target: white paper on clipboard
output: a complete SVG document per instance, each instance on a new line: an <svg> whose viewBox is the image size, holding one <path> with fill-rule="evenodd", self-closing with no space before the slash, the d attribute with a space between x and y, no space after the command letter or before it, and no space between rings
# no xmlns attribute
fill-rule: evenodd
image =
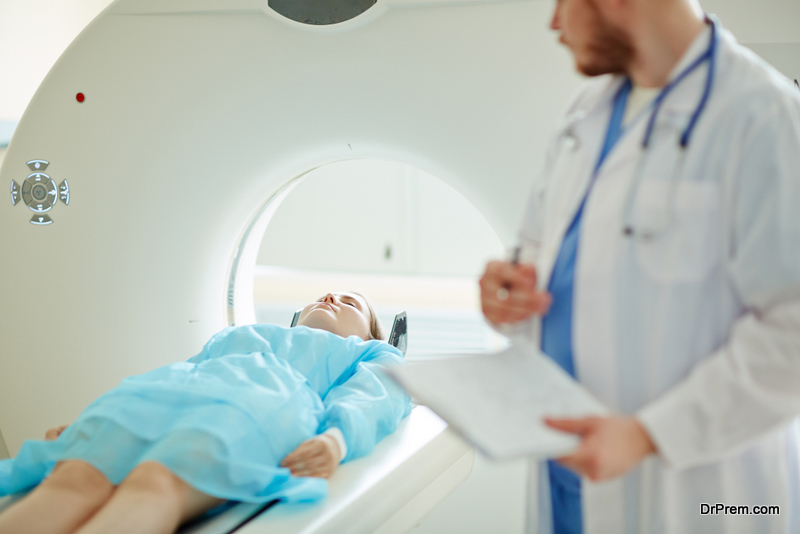
<svg viewBox="0 0 800 534"><path fill-rule="evenodd" d="M452 428L483 453L492 459L503 460L525 456L543 459L561 456L575 449L580 441L576 436L554 430L544 425L542 417L574 417L608 414L608 409L599 402L582 386L533 346L517 345L497 354L460 356L435 361L413 362L405 366L392 368L387 372L419 402L426 405L450 424Z"/></svg>

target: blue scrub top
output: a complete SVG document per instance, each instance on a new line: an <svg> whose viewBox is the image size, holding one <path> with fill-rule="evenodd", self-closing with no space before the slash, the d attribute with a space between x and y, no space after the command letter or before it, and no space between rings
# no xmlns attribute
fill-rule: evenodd
<svg viewBox="0 0 800 534"><path fill-rule="evenodd" d="M552 297L552 305L542 321L542 351L573 377L576 377L573 357L572 338L572 318L574 278L582 214L596 176L603 163L624 132L622 124L629 95L632 89L631 81L627 79L615 97L612 113L604 145L594 171L594 175L585 195L563 240L548 286L548 290ZM582 534L581 491L580 478L572 471L551 460L547 462L552 504L553 530L555 534Z"/></svg>

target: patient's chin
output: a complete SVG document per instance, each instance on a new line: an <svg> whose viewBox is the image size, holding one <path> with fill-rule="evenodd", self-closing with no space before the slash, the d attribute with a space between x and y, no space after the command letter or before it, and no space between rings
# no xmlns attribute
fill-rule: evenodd
<svg viewBox="0 0 800 534"><path fill-rule="evenodd" d="M335 328L336 325L330 320L330 318L323 314L316 314L312 313L298 321L298 326L306 326L310 328L318 329L330 332L339 335Z"/></svg>
<svg viewBox="0 0 800 534"><path fill-rule="evenodd" d="M359 332L341 331L343 326L332 319L328 313L313 313L317 310L313 310L309 314L301 318L298 322L298 326L305 326L317 329L324 330L344 338L352 336L357 336L363 341L369 340L369 336Z"/></svg>

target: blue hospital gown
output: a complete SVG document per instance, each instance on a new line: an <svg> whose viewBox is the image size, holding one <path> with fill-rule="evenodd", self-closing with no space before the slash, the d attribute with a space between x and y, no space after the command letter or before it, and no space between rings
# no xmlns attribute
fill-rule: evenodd
<svg viewBox="0 0 800 534"><path fill-rule="evenodd" d="M328 485L324 479L291 476L289 470L278 466L281 460L301 443L333 426L342 430L349 460L368 454L381 439L390 434L411 410L410 397L380 372L381 367L403 363L400 351L382 341L363 341L356 337L342 338L331 333L301 326L292 329L273 325L254 325L228 328L213 336L199 354L185 362L171 364L141 375L130 377L92 403L55 441L26 440L15 459L0 461L0 497L36 486L48 475L58 460L82 459L98 468L116 485L138 464L148 459L160 462L192 486L215 497L246 502L264 502L276 499L292 502L311 502L325 497Z"/></svg>

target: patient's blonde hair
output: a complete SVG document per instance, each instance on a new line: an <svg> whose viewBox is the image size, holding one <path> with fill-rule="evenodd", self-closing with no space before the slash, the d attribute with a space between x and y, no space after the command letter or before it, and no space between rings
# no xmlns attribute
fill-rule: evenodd
<svg viewBox="0 0 800 534"><path fill-rule="evenodd" d="M370 315L369 328L370 339L383 340L385 341L387 337L384 327L377 315L368 298L362 293L355 291L349 291L361 297L365 302Z"/></svg>

